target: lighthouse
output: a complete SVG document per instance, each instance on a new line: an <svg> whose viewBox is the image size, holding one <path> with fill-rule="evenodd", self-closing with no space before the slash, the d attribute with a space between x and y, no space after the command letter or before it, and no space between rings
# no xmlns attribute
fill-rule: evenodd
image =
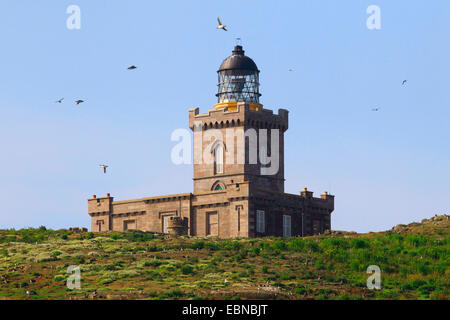
<svg viewBox="0 0 450 320"><path fill-rule="evenodd" d="M95 232L137 230L178 235L188 234L192 236L225 238L279 236L284 237L319 234L331 228L331 214L334 209L334 196L325 192L316 198L306 187L297 194L285 193L284 136L289 126L289 111L281 108L276 112L262 105L260 89L260 71L254 61L246 55L242 46L236 45L229 56L223 60L218 69L217 98L204 114L197 108L189 109L189 127L193 132L193 192L116 201L109 193L106 197L94 197L88 200L88 211L91 218L91 230ZM176 177L170 176L170 180L176 182Z"/></svg>

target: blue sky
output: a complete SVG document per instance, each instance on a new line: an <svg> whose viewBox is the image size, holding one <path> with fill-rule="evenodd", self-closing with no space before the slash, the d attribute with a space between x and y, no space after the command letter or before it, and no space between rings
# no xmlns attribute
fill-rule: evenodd
<svg viewBox="0 0 450 320"><path fill-rule="evenodd" d="M398 223L407 223L450 211L450 202L450 59L450 2L446 0L422 1L331 1L194 1L28 0L5 0L0 3L0 148L0 229L45 225L54 228L90 225L86 199L93 194L104 195L109 192L118 200L192 191L192 166L171 164L170 152L175 143L170 140L172 130L188 127L188 108L199 106L203 113L216 103L217 70L222 60L230 54L237 37L241 38L246 54L253 58L261 71L261 102L269 109L290 109L290 127L286 134L286 192L297 193L306 186L317 194L328 191L336 195L336 209L332 216L332 228L362 232L385 230ZM81 30L66 29L67 7L73 3L81 8ZM374 4L381 8L381 30L367 30L367 7ZM228 32L216 30L217 15L230 27ZM111 171L105 176L99 167L99 163L108 163ZM72 101L76 99L87 100L77 108ZM133 63L139 68L131 72L125 69ZM64 96L64 104L53 103ZM401 85L402 79L409 79L406 86Z"/></svg>

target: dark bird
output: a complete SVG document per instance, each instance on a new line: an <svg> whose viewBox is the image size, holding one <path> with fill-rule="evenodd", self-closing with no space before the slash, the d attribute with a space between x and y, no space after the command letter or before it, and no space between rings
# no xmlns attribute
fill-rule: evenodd
<svg viewBox="0 0 450 320"><path fill-rule="evenodd" d="M78 106L79 104L84 102L85 101L80 99L75 101Z"/></svg>
<svg viewBox="0 0 450 320"><path fill-rule="evenodd" d="M63 98L60 99L54 102L57 103L63 103L61 102L65 99Z"/></svg>
<svg viewBox="0 0 450 320"><path fill-rule="evenodd" d="M138 68L134 65L131 66L126 69L131 70Z"/></svg>
<svg viewBox="0 0 450 320"><path fill-rule="evenodd" d="M106 171L108 167L107 165L101 164L103 165L98 165L102 168L103 168L105 175L106 173Z"/></svg>
<svg viewBox="0 0 450 320"><path fill-rule="evenodd" d="M373 108L372 111L376 111L374 112L379 111L379 109L377 106L377 108Z"/></svg>
<svg viewBox="0 0 450 320"><path fill-rule="evenodd" d="M227 31L226 27L228 26L224 25L223 25L219 17L217 17L217 18L219 25L217 28L218 29L224 29L222 30Z"/></svg>
<svg viewBox="0 0 450 320"><path fill-rule="evenodd" d="M402 85L405 85L407 82L407 80L403 80Z"/></svg>

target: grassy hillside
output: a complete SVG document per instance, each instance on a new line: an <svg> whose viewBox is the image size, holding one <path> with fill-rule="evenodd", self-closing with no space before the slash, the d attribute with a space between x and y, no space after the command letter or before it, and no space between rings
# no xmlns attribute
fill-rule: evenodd
<svg viewBox="0 0 450 320"><path fill-rule="evenodd" d="M71 232L64 230L29 229L0 231L0 299L225 299L448 299L450 278L449 261L449 216L438 216L421 222L396 226L390 231L379 233L359 234L334 231L326 235L304 238L271 238L228 240L202 239L184 237L167 239L163 236L137 232L100 234ZM369 265L377 265L381 268L382 290L370 290L366 288L367 275L366 270ZM81 269L81 290L69 290L66 286L68 275L66 271L69 265L79 265Z"/></svg>

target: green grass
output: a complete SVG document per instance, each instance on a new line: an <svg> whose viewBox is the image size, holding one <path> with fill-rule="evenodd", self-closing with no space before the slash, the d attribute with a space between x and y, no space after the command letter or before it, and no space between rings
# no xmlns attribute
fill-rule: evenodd
<svg viewBox="0 0 450 320"><path fill-rule="evenodd" d="M140 232L119 233L115 232L99 234L87 232L76 233L65 230L49 230L45 228L13 230L0 230L0 299L228 299L444 299L448 299L450 279L449 262L449 224L447 219L438 225L431 223L418 224L401 233L387 232L358 235L346 233L300 238L216 239L200 239L185 237L166 239L162 236ZM365 286L368 276L366 272L368 265L377 265L381 268L382 290L370 290ZM69 265L79 265L81 269L81 290L70 290L65 287L69 275L66 271ZM26 290L33 291L37 295L26 296Z"/></svg>

